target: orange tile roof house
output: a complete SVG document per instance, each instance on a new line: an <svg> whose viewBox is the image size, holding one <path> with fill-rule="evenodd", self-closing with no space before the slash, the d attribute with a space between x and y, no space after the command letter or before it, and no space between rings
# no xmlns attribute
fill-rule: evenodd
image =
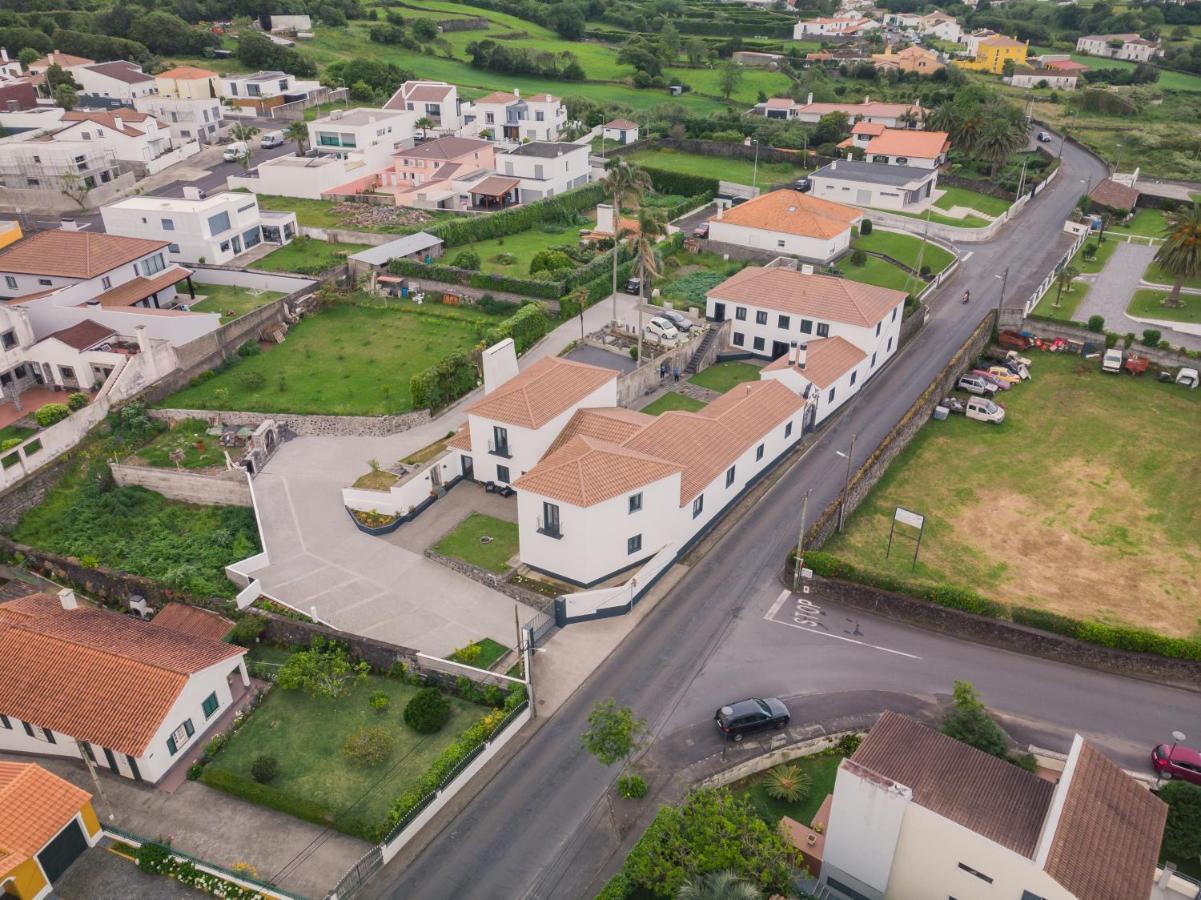
<svg viewBox="0 0 1201 900"><path fill-rule="evenodd" d="M54 883L79 856L101 838L101 827L91 803L90 794L34 763L0 762L0 895L28 900L39 900L50 893Z"/></svg>
<svg viewBox="0 0 1201 900"><path fill-rule="evenodd" d="M881 133L871 138L865 147L865 160L875 163L923 168L935 168L945 162L950 145L947 132L918 131L907 129L886 129Z"/></svg>
<svg viewBox="0 0 1201 900"><path fill-rule="evenodd" d="M824 102L813 102L813 95L809 94L805 104L786 98L771 98L765 103L759 104L754 108L758 113L775 118L784 118L809 123L818 123L822 116L834 112L845 114L849 125L862 121L882 124L891 128L914 128L919 127L927 111L917 103L895 103L872 101L869 97L860 103Z"/></svg>
<svg viewBox="0 0 1201 900"><path fill-rule="evenodd" d="M842 762L838 770L822 856L821 880L830 897L1034 897L1058 900L1139 900L1152 896L1168 806L1076 734L1057 784L895 713L885 711L854 754Z"/></svg>
<svg viewBox="0 0 1201 900"><path fill-rule="evenodd" d="M164 625L84 605L66 588L56 597L35 593L0 604L0 750L73 757L85 753L95 763L134 780L157 782L189 750L249 686L243 648L201 635L193 617L170 613Z"/></svg>
<svg viewBox="0 0 1201 900"><path fill-rule="evenodd" d="M762 252L770 258L781 255L795 256L809 262L828 263L849 248L853 227L863 219L862 211L788 189L768 192L743 204L719 211L716 217L709 221L708 246L716 252L723 252L726 246Z"/></svg>

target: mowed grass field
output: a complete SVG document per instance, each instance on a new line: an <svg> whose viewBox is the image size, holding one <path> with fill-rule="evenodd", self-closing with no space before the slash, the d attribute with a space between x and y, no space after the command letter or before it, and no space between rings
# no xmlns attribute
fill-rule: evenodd
<svg viewBox="0 0 1201 900"><path fill-rule="evenodd" d="M747 185L756 184L761 187L793 180L806 174L807 170L784 163L758 163L757 178L754 161L680 152L664 148L637 151L623 156L628 162L653 168Z"/></svg>
<svg viewBox="0 0 1201 900"><path fill-rule="evenodd" d="M1128 624L1178 636L1201 635L1201 480L1191 476L1201 462L1201 393L1141 377L1101 374L1097 360L1034 352L1033 378L999 397L1008 413L1000 427L952 416L947 422L930 422L898 458L851 519L847 531L822 548L863 568L927 582L964 586L1001 601L1041 608L1078 618ZM911 541L901 540L885 560L890 521L897 505L926 514L926 529L916 570L910 574Z"/></svg>

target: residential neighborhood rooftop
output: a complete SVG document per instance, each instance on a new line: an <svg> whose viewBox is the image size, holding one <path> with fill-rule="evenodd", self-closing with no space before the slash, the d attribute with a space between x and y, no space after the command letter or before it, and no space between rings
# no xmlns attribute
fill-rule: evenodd
<svg viewBox="0 0 1201 900"><path fill-rule="evenodd" d="M178 633L214 641L221 641L235 625L233 621L213 611L187 604L172 602L163 607L150 621L153 625L171 630Z"/></svg>
<svg viewBox="0 0 1201 900"><path fill-rule="evenodd" d="M69 327L52 333L46 339L55 339L75 349L82 351L89 349L113 337L115 333L112 329L89 319L85 320Z"/></svg>
<svg viewBox="0 0 1201 900"><path fill-rule="evenodd" d="M85 67L89 70L129 84L138 84L154 80L155 76L145 73L138 65L125 61L114 61L112 62L98 63Z"/></svg>
<svg viewBox="0 0 1201 900"><path fill-rule="evenodd" d="M409 149L398 150L396 154L407 157L437 159L453 159L471 152L481 150L490 146L489 142L482 139L457 137L443 137L418 144Z"/></svg>
<svg viewBox="0 0 1201 900"><path fill-rule="evenodd" d="M829 387L854 366L866 358L867 354L862 350L840 336L810 340L806 342L806 361L803 369L798 369L806 379L822 389ZM784 354L763 367L762 371L766 372L786 370L792 368L789 363L789 354Z"/></svg>
<svg viewBox="0 0 1201 900"><path fill-rule="evenodd" d="M845 159L832 162L813 173L812 177L824 177L836 180L861 181L902 187L914 183L919 183L929 178L933 170L901 165L884 165L854 160Z"/></svg>
<svg viewBox="0 0 1201 900"><path fill-rule="evenodd" d="M618 373L613 370L554 357L540 359L466 409L469 414L528 428L538 428L584 399L608 381L616 378Z"/></svg>
<svg viewBox="0 0 1201 900"><path fill-rule="evenodd" d="M603 128L619 130L630 130L639 128L637 123L626 119L618 118L604 124Z"/></svg>
<svg viewBox="0 0 1201 900"><path fill-rule="evenodd" d="M370 265L385 265L393 258L404 257L416 252L438 246L442 243L441 239L422 231L400 237L381 245L367 248L351 255L350 259Z"/></svg>
<svg viewBox="0 0 1201 900"><path fill-rule="evenodd" d="M729 224L808 237L830 239L846 232L864 216L860 210L822 199L795 190L785 189L766 193L747 202L720 213L717 220Z"/></svg>
<svg viewBox="0 0 1201 900"><path fill-rule="evenodd" d="M6 272L83 279L96 277L167 246L167 241L139 238L132 238L88 231L47 230L35 233L0 252L0 272Z"/></svg>
<svg viewBox="0 0 1201 900"><path fill-rule="evenodd" d="M509 151L504 155L544 158L556 158L570 152L577 151L588 146L566 142L551 142L533 141L521 145Z"/></svg>
<svg viewBox="0 0 1201 900"><path fill-rule="evenodd" d="M137 136L144 133L144 129L138 129L130 126L142 123L155 117L149 114L136 111L125 107L112 110L76 110L65 113L61 120L64 124L88 121L105 126L129 136ZM117 119L122 120L119 126Z"/></svg>
<svg viewBox="0 0 1201 900"><path fill-rule="evenodd" d="M39 853L62 828L64 822L74 817L91 798L90 794L34 763L0 762L0 810L5 811L0 817L0 881L22 863Z"/></svg>
<svg viewBox="0 0 1201 900"><path fill-rule="evenodd" d="M866 153L906 157L935 158L949 149L950 144L947 132L922 131L907 129L890 129L885 130L873 138L866 147Z"/></svg>
<svg viewBox="0 0 1201 900"><path fill-rule="evenodd" d="M822 274L805 274L790 268L748 266L710 290L706 296L718 300L777 310L788 313L832 320L865 327L873 326L905 300L905 292Z"/></svg>
<svg viewBox="0 0 1201 900"><path fill-rule="evenodd" d="M198 80L216 77L219 74L213 71L197 67L189 66L178 66L157 74L155 77L160 78L182 80Z"/></svg>

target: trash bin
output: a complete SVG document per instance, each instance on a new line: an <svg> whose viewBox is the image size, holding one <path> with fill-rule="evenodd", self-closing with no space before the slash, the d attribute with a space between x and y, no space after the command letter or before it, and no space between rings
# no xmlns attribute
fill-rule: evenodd
<svg viewBox="0 0 1201 900"><path fill-rule="evenodd" d="M940 404L933 409L933 419L939 421L943 421L947 419L949 415L949 410Z"/></svg>

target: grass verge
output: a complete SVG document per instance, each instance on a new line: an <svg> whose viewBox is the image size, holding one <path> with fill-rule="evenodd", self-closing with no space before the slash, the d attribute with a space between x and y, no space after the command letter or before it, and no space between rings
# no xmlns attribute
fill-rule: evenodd
<svg viewBox="0 0 1201 900"><path fill-rule="evenodd" d="M718 363L699 372L690 379L691 383L720 393L724 393L743 382L759 380L760 368L740 360Z"/></svg>
<svg viewBox="0 0 1201 900"><path fill-rule="evenodd" d="M1149 318L1188 323L1201 323L1201 295L1181 293L1179 297L1180 307L1170 307L1163 304L1169 292L1159 290L1143 289L1136 292L1127 308L1127 314L1134 317Z"/></svg>
<svg viewBox="0 0 1201 900"><path fill-rule="evenodd" d="M510 568L508 561L518 552L518 529L517 524L479 513L472 513L431 548L436 552L445 556L458 559L492 572L504 573Z"/></svg>
<svg viewBox="0 0 1201 900"><path fill-rule="evenodd" d="M658 415L664 412L675 410L680 410L694 412L703 408L706 404L694 398L674 392L668 392L642 408L641 412L651 415Z"/></svg>

